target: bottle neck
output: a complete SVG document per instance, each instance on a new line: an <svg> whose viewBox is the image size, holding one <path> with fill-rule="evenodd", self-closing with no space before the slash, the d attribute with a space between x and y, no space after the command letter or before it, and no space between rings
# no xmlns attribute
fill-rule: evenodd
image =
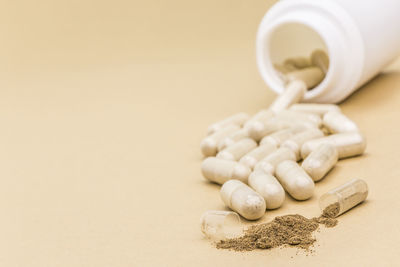
<svg viewBox="0 0 400 267"><path fill-rule="evenodd" d="M364 47L360 33L352 20L342 8L330 1L292 0L278 2L264 17L260 25L257 36L257 63L262 77L269 87L280 94L284 89L283 84L273 66L277 59L287 58L295 56L308 56L314 49L321 48L326 50L330 58L330 66L325 78L318 86L305 93L304 102L336 103L342 101L355 90L361 77L364 65ZM304 52L304 55L294 53Z"/></svg>

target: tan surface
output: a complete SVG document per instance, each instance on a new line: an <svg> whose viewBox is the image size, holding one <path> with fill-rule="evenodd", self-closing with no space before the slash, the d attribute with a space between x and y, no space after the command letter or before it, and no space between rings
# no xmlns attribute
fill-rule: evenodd
<svg viewBox="0 0 400 267"><path fill-rule="evenodd" d="M202 237L199 227L200 214L209 209L224 209L218 194L218 186L207 183L200 174L199 143L209 123L239 111L254 112L269 105L274 96L265 86L257 73L254 56L254 36L258 23L272 1L223 0L219 1L131 1L23 0L2 2L0 13L0 30L2 38L0 56L0 118L2 129L0 136L0 266L184 266L212 264L216 266L281 266L285 265L330 266L389 266L398 264L400 233L399 223L400 153L400 128L398 124L400 112L400 61L392 69L349 98L342 106L344 112L356 121L369 140L367 154L361 158L341 161L331 174L317 185L315 196L308 202L287 201L283 208L266 214L263 220L267 221L279 214L297 213L310 217L318 214L317 199L325 191L353 177L365 178L371 188L368 202L342 216L338 227L321 231L315 255L307 256L292 249L239 253L218 250Z"/></svg>

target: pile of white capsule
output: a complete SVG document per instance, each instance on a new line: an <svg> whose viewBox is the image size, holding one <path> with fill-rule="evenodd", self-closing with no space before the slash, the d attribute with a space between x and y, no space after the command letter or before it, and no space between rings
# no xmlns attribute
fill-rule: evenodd
<svg viewBox="0 0 400 267"><path fill-rule="evenodd" d="M366 142L357 125L353 121L343 114L337 105L329 104L299 104L307 90L313 87L323 80L329 61L325 53L318 50L313 53L310 59L299 58L286 60L279 70L283 79L287 81L284 92L276 98L269 108L260 111L251 117L245 113L239 113L211 125L206 136L201 143L201 150L205 158L201 166L202 175L210 181L222 185L220 192L221 197L226 206L235 211L248 220L256 220L262 217L267 209L278 209L285 200L285 191L296 200L306 200L312 197L314 190L314 183L322 179L332 169L339 159L357 156L364 153L366 146Z"/></svg>

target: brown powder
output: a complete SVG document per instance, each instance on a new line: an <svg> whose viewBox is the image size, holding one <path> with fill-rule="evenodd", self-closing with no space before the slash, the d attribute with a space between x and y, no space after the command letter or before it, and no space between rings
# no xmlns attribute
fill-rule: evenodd
<svg viewBox="0 0 400 267"><path fill-rule="evenodd" d="M328 218L335 218L339 213L340 207L338 202L335 202L335 203L328 205L323 211L322 216Z"/></svg>
<svg viewBox="0 0 400 267"><path fill-rule="evenodd" d="M330 205L327 208L321 216L309 219L297 214L295 215L287 215L274 218L271 222L250 226L245 232L243 236L235 238L220 241L216 243L216 247L222 249L230 249L236 251L249 251L257 249L270 249L285 246L295 247L309 251L312 246L316 241L312 234L318 229L320 224L324 225L326 227L332 227L336 226L338 222L336 218L328 217L338 213L338 207Z"/></svg>

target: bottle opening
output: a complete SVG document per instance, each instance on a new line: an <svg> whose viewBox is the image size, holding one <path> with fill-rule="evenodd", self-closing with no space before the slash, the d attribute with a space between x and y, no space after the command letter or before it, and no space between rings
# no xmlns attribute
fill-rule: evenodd
<svg viewBox="0 0 400 267"><path fill-rule="evenodd" d="M290 23L279 24L275 27L270 28L270 31L265 33L262 39L263 60L261 69L265 71L272 80L268 82L274 90L279 93L283 91L286 83L290 80L297 78L302 78L303 73L309 81L308 85L309 89L305 96L306 100L315 97L321 93L329 75L329 51L327 46L320 34L310 27L301 23L292 22ZM323 67L315 61L316 56L313 56L317 51L325 56L325 63L322 62ZM324 71L318 73L318 69ZM310 69L314 67L314 72ZM299 74L301 70L306 70ZM319 68L315 71L315 67Z"/></svg>

